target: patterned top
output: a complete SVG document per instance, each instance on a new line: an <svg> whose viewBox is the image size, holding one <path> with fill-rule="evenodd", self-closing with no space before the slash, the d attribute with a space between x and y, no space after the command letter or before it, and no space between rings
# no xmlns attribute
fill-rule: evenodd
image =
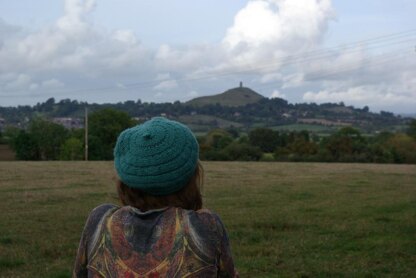
<svg viewBox="0 0 416 278"><path fill-rule="evenodd" d="M147 277L151 278L162 277L237 277L226 231L219 217L215 214L205 209L197 211L186 210L172 207L144 212L130 206L120 207L107 204L95 208L89 216L82 235L74 268L73 277Z"/></svg>

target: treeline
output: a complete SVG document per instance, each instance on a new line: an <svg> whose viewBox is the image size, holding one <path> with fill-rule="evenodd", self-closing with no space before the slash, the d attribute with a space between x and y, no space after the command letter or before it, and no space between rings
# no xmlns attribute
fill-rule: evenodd
<svg viewBox="0 0 416 278"><path fill-rule="evenodd" d="M265 128L257 128L245 133L235 128L221 129L215 129L202 136L197 136L200 144L200 156L202 160L212 160L231 161L235 160L250 161L288 161L355 162L396 163L416 163L416 120L412 120L409 125L406 133L397 133L383 132L371 137L363 136L360 131L351 127L345 127L326 137L321 137L307 131L293 132L283 132ZM30 122L27 129L7 128L1 139L9 144L16 153L16 158L20 160L84 160L85 140L85 129L77 129L69 130L60 125L42 118L36 118ZM118 134L123 130L136 124L128 113L110 108L105 108L91 113L89 119L88 146L88 155L90 160L113 160L113 150Z"/></svg>
<svg viewBox="0 0 416 278"><path fill-rule="evenodd" d="M75 129L69 130L60 124L54 123L43 118L36 118L31 121L26 129L19 129L15 127L7 127L4 133L2 141L8 143L15 152L16 159L21 160L83 160L85 157L85 129ZM123 130L136 124L127 113L108 108L96 111L90 115L88 123L89 124L88 141L88 159L93 160L109 160L113 159L113 150L118 134Z"/></svg>
<svg viewBox="0 0 416 278"><path fill-rule="evenodd" d="M416 120L412 120L407 133L396 133L384 132L375 136L367 137L363 136L360 131L351 127L345 127L327 137L320 137L307 131L293 132L281 132L266 128L258 128L251 131L246 135L239 136L234 130L213 130L205 136L199 138L201 149L201 158L208 160L235 160L268 161L317 162L348 162L383 163L416 163Z"/></svg>
<svg viewBox="0 0 416 278"><path fill-rule="evenodd" d="M173 118L185 115L195 114L212 116L237 123L246 127L246 130L259 123L270 127L280 125L297 123L299 119L326 119L334 122L338 121L353 124L369 131L379 130L390 126L403 125L407 120L388 112L372 113L367 106L361 109L343 105L345 103L325 103L321 104L309 103L292 104L283 99L277 98L264 98L257 102L241 106L225 106L217 103L200 106L194 106L176 101L172 103L147 103L140 100L120 102L113 104L90 104L67 99L56 102L54 98L50 98L46 102L37 104L33 106L0 107L0 117L4 118L7 123L26 127L26 119L32 120L37 114L48 118L59 117L73 117L78 118L82 117L86 106L91 111L96 111L105 108L111 108L123 111L133 117L146 118L157 116L163 114Z"/></svg>

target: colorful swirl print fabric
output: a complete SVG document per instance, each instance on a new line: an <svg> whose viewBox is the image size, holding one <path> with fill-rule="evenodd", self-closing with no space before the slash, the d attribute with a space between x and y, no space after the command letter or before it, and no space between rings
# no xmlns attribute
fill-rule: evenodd
<svg viewBox="0 0 416 278"><path fill-rule="evenodd" d="M159 277L236 277L227 234L219 217L208 210L191 211L178 208L168 208L143 212L130 206L120 207L112 205L102 205L91 212L83 232L76 260L73 277L123 277L127 278L144 277L154 278Z"/></svg>

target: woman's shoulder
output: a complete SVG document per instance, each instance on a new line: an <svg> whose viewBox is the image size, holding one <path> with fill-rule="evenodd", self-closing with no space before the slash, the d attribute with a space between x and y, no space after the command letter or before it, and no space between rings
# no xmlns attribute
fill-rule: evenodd
<svg viewBox="0 0 416 278"><path fill-rule="evenodd" d="M106 212L111 209L116 209L121 208L115 204L105 203L98 206L93 209L92 208L91 214L105 213Z"/></svg>
<svg viewBox="0 0 416 278"><path fill-rule="evenodd" d="M115 210L121 208L118 206L113 204L105 203L107 204L102 204L98 206L93 209L92 210L89 215L89 218L94 218L92 219L100 218L105 214L111 210Z"/></svg>
<svg viewBox="0 0 416 278"><path fill-rule="evenodd" d="M202 217L205 217L210 218L217 223L222 223L220 216L215 212L209 209L205 208L204 208L197 211L195 212Z"/></svg>
<svg viewBox="0 0 416 278"><path fill-rule="evenodd" d="M191 224L198 226L203 226L210 229L211 231L215 230L221 235L223 234L225 230L224 225L219 215L215 212L209 209L204 208L196 211L187 211L188 213Z"/></svg>
<svg viewBox="0 0 416 278"><path fill-rule="evenodd" d="M92 209L92 210L89 214L86 225L86 230L91 233L93 232L91 230L95 229L100 221L103 217L103 216L111 211L115 211L115 210L119 209L119 206L112 204L102 204Z"/></svg>
<svg viewBox="0 0 416 278"><path fill-rule="evenodd" d="M200 217L203 218L209 218L214 220L215 221L221 221L220 218L217 213L209 209L205 208L201 209L194 212Z"/></svg>

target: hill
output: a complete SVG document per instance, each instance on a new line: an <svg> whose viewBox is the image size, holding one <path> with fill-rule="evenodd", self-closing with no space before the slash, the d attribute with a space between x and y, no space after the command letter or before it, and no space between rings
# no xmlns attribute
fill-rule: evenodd
<svg viewBox="0 0 416 278"><path fill-rule="evenodd" d="M137 120L142 121L155 116L163 116L180 121L190 126L196 132L205 132L215 128L225 128L232 127L247 131L256 127L267 127L282 130L292 130L305 129L322 134L329 134L342 126L353 126L367 133L377 133L383 131L404 131L411 119L385 111L378 113L371 112L369 107L357 108L340 103L292 103L280 98L266 98L249 88L241 86L216 95L200 97L184 103L177 101L170 103L155 103L141 102L141 100L101 104L81 102L74 100L66 99L56 102L53 97L43 103L39 103L33 106L0 107L0 132L7 126L25 127L34 118L39 116L48 118L69 128L82 128L84 111L86 107L91 112L104 108L112 108L126 112Z"/></svg>
<svg viewBox="0 0 416 278"><path fill-rule="evenodd" d="M215 95L211 96L205 96L196 98L184 103L193 106L201 106L213 104L219 104L223 106L235 107L242 106L249 104L255 103L265 98L265 97L261 95L249 88L240 86L226 91L220 94Z"/></svg>

